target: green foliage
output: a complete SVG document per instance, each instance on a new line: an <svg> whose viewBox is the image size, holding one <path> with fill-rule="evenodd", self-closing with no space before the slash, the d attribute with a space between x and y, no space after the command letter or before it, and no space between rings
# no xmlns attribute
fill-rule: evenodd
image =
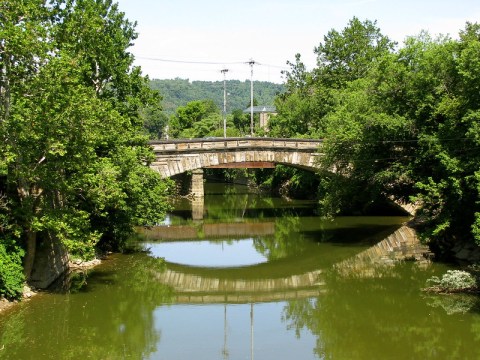
<svg viewBox="0 0 480 360"><path fill-rule="evenodd" d="M172 80L164 80L154 79L150 81L150 87L160 93L163 98L163 105L166 113L170 115L174 114L178 108L187 105L187 103L201 99L210 99L220 111L223 107L223 81L210 82L208 81L191 81L184 79L177 78ZM235 109L245 110L250 104L250 81L226 80L226 88L228 93L227 102L227 113L231 113ZM275 96L283 92L285 85L259 81L254 81L254 95L259 105L273 105Z"/></svg>
<svg viewBox="0 0 480 360"><path fill-rule="evenodd" d="M165 137L168 123L168 117L159 106L148 106L140 110L141 117L143 120L143 127L149 139L160 139Z"/></svg>
<svg viewBox="0 0 480 360"><path fill-rule="evenodd" d="M183 138L202 137L216 128L220 127L220 119L219 111L215 106L211 100L197 100L188 103L184 106L178 108L175 114L171 119L169 129L170 136Z"/></svg>
<svg viewBox="0 0 480 360"><path fill-rule="evenodd" d="M11 219L9 206L4 195L3 183L0 181L0 296L11 300L21 298L25 279L23 272L22 260L25 252L18 244L18 230L10 223Z"/></svg>
<svg viewBox="0 0 480 360"><path fill-rule="evenodd" d="M69 211L50 212L38 219L37 230L46 232L50 236L55 237L64 244L69 253L72 258L86 260L92 260L96 254L96 246L101 236L101 233L92 229L90 225L90 217L88 213L80 210L73 209Z"/></svg>
<svg viewBox="0 0 480 360"><path fill-rule="evenodd" d="M58 1L47 4L42 1L22 2L22 7L7 1L2 3L0 55L0 137L3 145L0 149L0 170L6 185L0 189L9 198L6 211L8 223L15 225L26 252L25 260L27 276L35 257L33 250L38 234L62 242L73 256L89 259L93 257L98 245L110 249L119 249L136 225L154 224L163 218L167 205L168 184L147 166L153 161L153 154L144 135L144 124L157 134L162 130L165 118L160 115L160 96L150 89L148 79L142 76L140 70L132 66L133 58L127 50L136 36L134 27L110 0Z"/></svg>
<svg viewBox="0 0 480 360"><path fill-rule="evenodd" d="M322 150L324 155L321 159L321 167L326 174L333 173L322 180L322 203L324 210L328 213L349 212L360 209L370 203L382 200L386 195L383 189L387 188L401 200L406 199L413 184L408 177L408 165L410 150L403 141L411 138L411 127L408 121L403 117L393 114L384 113L382 109L376 102L376 98L369 94L372 83L365 78L351 83L345 90L336 93L336 103L335 110L329 113L324 119L326 136Z"/></svg>
<svg viewBox="0 0 480 360"><path fill-rule="evenodd" d="M313 137L325 137L325 130L324 117L334 110L335 105L334 101L337 90L346 88L350 82L365 77L376 61L393 49L394 45L387 37L381 34L380 29L376 27L376 23L368 20L362 22L354 17L341 32L333 29L324 37L324 42L314 49L317 56L317 67L309 73L301 60L301 55L297 54L295 63L290 63L291 70L284 73L287 79L286 92L277 98L276 103L278 114L271 122L271 133L275 136L282 136L291 137L308 134Z"/></svg>
<svg viewBox="0 0 480 360"><path fill-rule="evenodd" d="M300 54L296 54L296 63L287 63L291 66L291 70L284 72L287 80L286 85L286 91L275 98L275 103L278 114L270 120L269 125L271 135L275 137L298 137L307 134L311 135L316 132L316 120L319 114L315 114L316 104L313 87L313 78L311 73L307 72L305 65L301 60Z"/></svg>
<svg viewBox="0 0 480 360"><path fill-rule="evenodd" d="M8 299L17 299L21 297L23 290L23 285L25 280L23 272L22 259L24 252L19 246L15 246L13 241L9 241L9 239L5 238L0 243L0 295Z"/></svg>
<svg viewBox="0 0 480 360"><path fill-rule="evenodd" d="M474 276L468 272L459 270L448 270L441 278L434 276L427 280L427 284L432 287L427 289L431 289L436 291L447 292L455 292L469 290L476 288L476 280Z"/></svg>
<svg viewBox="0 0 480 360"><path fill-rule="evenodd" d="M479 218L480 197L478 172L480 136L479 94L480 52L480 25L468 23L457 41L444 36L433 39L425 32L407 39L402 48L395 50L395 44L382 35L374 22L363 21L353 18L342 31L331 30L315 50L317 57L317 67L309 73L298 56L287 76L286 92L276 102L278 114L271 122L272 134L290 136L306 135L324 138L320 163L322 178L320 186L320 203L326 215L350 212L362 212L373 203L393 199L403 203L416 202L420 207L417 213L422 237L447 250L459 239L480 243Z"/></svg>
<svg viewBox="0 0 480 360"><path fill-rule="evenodd" d="M395 44L381 33L375 22L369 20L361 21L355 17L349 21L347 26L340 32L334 29L330 30L324 38L324 42L319 44L314 51L317 56L317 62L318 66L314 71L321 85L330 88L343 88L348 82L365 77L375 61L380 57L388 53L392 50Z"/></svg>
<svg viewBox="0 0 480 360"><path fill-rule="evenodd" d="M215 105L212 100L197 100L188 103L184 106L179 107L176 112L171 118L169 124L169 135L176 138L192 138L215 137L223 137L223 118L219 110ZM227 116L227 136L239 136L240 132L232 122L232 116Z"/></svg>
<svg viewBox="0 0 480 360"><path fill-rule="evenodd" d="M237 109L232 111L232 120L234 128L238 130L242 135L247 134L250 132L250 122L251 120L249 115L245 113L244 114L242 109Z"/></svg>

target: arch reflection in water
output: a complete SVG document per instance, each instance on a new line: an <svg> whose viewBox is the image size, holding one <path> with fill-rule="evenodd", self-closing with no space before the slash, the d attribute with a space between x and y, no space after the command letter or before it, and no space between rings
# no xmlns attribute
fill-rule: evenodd
<svg viewBox="0 0 480 360"><path fill-rule="evenodd" d="M314 349L316 357L322 358L325 344L314 319L309 317L310 312L321 313L322 299L330 296L327 282L333 272L342 277L351 277L353 273L370 278L376 274L385 277L386 272L357 271L361 269L390 269L391 276L397 272L392 271L393 260L419 253L414 237L406 228L400 228L382 241L370 246L366 244L346 248L330 242L324 243L313 241L319 234L297 218L280 220L282 226L275 226L291 235L286 229L295 228L294 245L282 240L288 238L283 235L259 236L253 239L216 241L210 240L188 242L183 240L178 242L170 240L162 245L174 246L179 243L188 253L188 245L196 243L207 247L241 243L247 244L264 256L266 260L260 263L254 262L239 267L233 266L220 269L214 266L199 266L194 261L172 262L170 257L166 255L166 271L157 273L156 280L174 289L175 307L158 308L156 316L162 324L162 332L165 336L161 348L167 353L172 350L169 342L174 340L168 334L176 333L170 322L185 323L181 337L189 341L193 337L192 348L200 349L208 338L216 339L217 352L225 358L243 353L245 358L283 358L287 355L293 357L310 358L308 354ZM284 332L275 332L275 342L266 354L265 347L272 329L282 325L295 330L299 334L295 342ZM380 239L390 232L381 227L374 231L367 231L372 239ZM198 334L194 329L196 323L202 324L202 333ZM271 311L281 314L281 318L269 315ZM197 251L193 250L188 256L195 257ZM240 338L243 342L243 346L238 343ZM299 230L307 230L308 235ZM289 344L286 348L279 344ZM281 323L274 326L276 320ZM249 356L246 349L249 344ZM203 304L199 309L196 304ZM316 334L316 339L310 333Z"/></svg>
<svg viewBox="0 0 480 360"><path fill-rule="evenodd" d="M371 277L386 271L399 260L415 257L421 258L425 250L408 227L402 227L383 240L366 250L360 247L341 252L336 256L331 256L334 251L338 253L338 249L333 249L331 244L324 244L312 242L305 239L295 239L300 243L306 243L299 247L286 247L287 251L282 252L282 256L272 256L273 251L264 251L272 243L261 238L254 239L215 241L172 241L148 244L154 255L164 254L167 270L155 276L159 281L174 288L178 301L183 303L228 302L236 303L247 302L259 302L285 300L316 296L323 292L322 272L334 270L343 276L357 275L362 277L367 275ZM327 261L321 262L322 257ZM223 251L228 248L232 251Z"/></svg>
<svg viewBox="0 0 480 360"><path fill-rule="evenodd" d="M299 202L293 205L283 200L267 198L246 192L232 193L220 192L206 195L203 221L193 220L187 208L173 213L166 227L142 230L153 255L166 258L166 270L153 274L157 281L173 290L173 305L157 307L155 316L162 339L157 353L181 357L177 348L189 343L190 352L201 357L202 349L210 348L208 358L260 358L264 359L285 358L318 358L313 352L322 336L300 325L309 322L308 312L329 295L329 274L335 269L341 270L346 277L360 268L368 268L367 260L375 250L362 255L368 248L398 229L405 218L339 218L332 221L323 220L312 213L312 204ZM384 249L391 248L393 243L389 243Z"/></svg>

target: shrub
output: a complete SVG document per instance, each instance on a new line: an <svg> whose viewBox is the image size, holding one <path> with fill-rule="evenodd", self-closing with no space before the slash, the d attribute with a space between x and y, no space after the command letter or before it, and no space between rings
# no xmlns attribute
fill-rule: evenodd
<svg viewBox="0 0 480 360"><path fill-rule="evenodd" d="M25 280L23 272L22 259L24 253L22 249L16 246L9 246L5 243L0 243L0 295L10 300L17 299L21 297Z"/></svg>
<svg viewBox="0 0 480 360"><path fill-rule="evenodd" d="M432 286L426 290L432 290L442 292L456 292L466 290L471 290L476 289L476 280L474 276L468 272L459 270L448 270L447 273L442 276L442 278L435 276L427 280L427 284Z"/></svg>

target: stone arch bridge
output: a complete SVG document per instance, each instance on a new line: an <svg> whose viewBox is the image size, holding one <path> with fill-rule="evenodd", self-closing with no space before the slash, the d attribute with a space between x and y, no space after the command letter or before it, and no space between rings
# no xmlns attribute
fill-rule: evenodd
<svg viewBox="0 0 480 360"><path fill-rule="evenodd" d="M189 171L193 171L192 186L192 193L199 197L203 196L203 168L271 168L278 164L288 165L312 171L316 168L316 159L319 155L318 150L323 140L299 139L262 138L245 137L243 138L221 138L161 140L151 142L156 158L150 166L164 177L169 177Z"/></svg>

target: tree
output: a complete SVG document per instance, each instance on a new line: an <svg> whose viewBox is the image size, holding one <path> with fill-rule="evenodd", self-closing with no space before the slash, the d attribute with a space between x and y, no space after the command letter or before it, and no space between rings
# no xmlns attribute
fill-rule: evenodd
<svg viewBox="0 0 480 360"><path fill-rule="evenodd" d="M160 106L148 106L143 108L140 113L143 120L143 126L146 132L150 139L160 139L165 137L168 123L168 117L165 113Z"/></svg>
<svg viewBox="0 0 480 360"><path fill-rule="evenodd" d="M479 195L478 180L478 92L475 87L479 69L478 63L480 31L477 25L468 24L458 42L442 36L434 40L426 33L407 39L404 47L394 54L386 55L375 62L365 77L349 83L347 87L336 92L334 110L326 118L326 138L323 149L325 156L322 161L323 171L333 170L335 174L323 181L325 196L321 202L332 212L343 210L357 198L359 203L381 196L404 201L414 201L421 205L416 218L422 220L419 228L423 237L440 253L448 252L458 241L480 241L478 234Z"/></svg>
<svg viewBox="0 0 480 360"><path fill-rule="evenodd" d="M58 0L48 4L44 1L13 3L7 0L2 3L2 19L6 24L2 29L1 94L2 113L0 134L5 145L1 150L2 172L6 183L9 223L21 230L11 232L25 248L24 271L27 279L35 259L35 249L38 242L47 237L66 246L72 256L87 258L94 256L97 243L116 250L131 233L135 224L155 223L162 218L166 207L166 185L159 176L147 167L154 157L145 137L141 135L143 124L139 109L158 104L159 96L148 88L148 79L141 76L140 69L131 67L133 59L127 50L135 36L134 27L110 0L96 1L92 0L64 1Z"/></svg>
<svg viewBox="0 0 480 360"><path fill-rule="evenodd" d="M474 239L480 245L480 237L476 229L476 223L480 209L480 196L478 184L478 163L480 159L477 149L479 145L478 128L479 119L478 86L475 81L479 76L478 56L480 55L480 25L467 23L465 30L461 32L459 41L450 40L427 49L425 56L428 80L432 85L433 103L432 95L427 96L421 117L417 117L417 126L420 132L419 139L419 146L421 153L417 168L420 175L416 185L418 192L416 198L423 203L421 214L426 217L424 231L427 237L438 239L437 243L449 250L455 243ZM426 171L427 163L431 171Z"/></svg>
<svg viewBox="0 0 480 360"><path fill-rule="evenodd" d="M465 126L468 143L464 145L465 152L464 156L469 158L469 176L465 179L468 183L471 189L471 194L474 199L476 194L476 199L474 203L474 221L472 225L472 232L478 244L480 244L480 172L478 169L479 157L477 149L480 144L480 95L479 88L480 66L479 56L480 52L480 24L476 23L467 23L465 29L460 32L460 40L459 44L460 56L457 58L459 71L462 77L462 83L461 91L464 96L467 109L469 109L463 117L461 122Z"/></svg>
<svg viewBox="0 0 480 360"><path fill-rule="evenodd" d="M40 67L45 64L47 59L46 54L51 47L47 34L50 27L49 13L46 9L44 0L18 4L11 1L4 1L0 4L2 12L1 20L0 53L0 106L0 135L4 145L0 149L0 163L1 175L6 183L12 178L6 176L19 168L15 164L15 160L20 157L11 148L16 144L9 128L10 122L15 116L16 94L22 93L29 96L28 82L35 77ZM9 239L15 243L18 234L15 230L9 231L14 224L11 218L13 212L11 208L12 200L6 202L4 213L6 217L6 223L11 225L2 227L5 239ZM18 190L24 189L25 178L18 178ZM1 187L3 191L8 191L8 183ZM19 191L17 196L22 197L26 191ZM9 251L12 259L16 256ZM42 43L39 39L46 39ZM25 233L29 234L28 228Z"/></svg>
<svg viewBox="0 0 480 360"><path fill-rule="evenodd" d="M393 50L395 43L381 33L375 22L368 20L361 22L358 18L354 17L349 21L348 25L340 33L334 29L330 30L324 38L324 43L320 43L318 47L314 51L317 56L317 67L314 72L321 85L331 88L340 88L349 82L363 77L367 75L369 70L379 58Z"/></svg>
<svg viewBox="0 0 480 360"><path fill-rule="evenodd" d="M325 117L325 138L322 150L321 166L324 176L321 181L321 203L326 214L337 214L341 212L359 212L367 210L369 205L384 201L392 195L400 201L407 201L413 184L409 176L408 165L412 151L407 145L412 136L411 121L400 115L386 112L378 101L382 101L372 94L373 79L360 79L350 84L346 89L336 92L334 110Z"/></svg>
<svg viewBox="0 0 480 360"><path fill-rule="evenodd" d="M242 109L236 109L232 111L232 121L234 126L241 134L245 134L249 133L250 123L250 117L246 114L244 113Z"/></svg>
<svg viewBox="0 0 480 360"><path fill-rule="evenodd" d="M373 67L375 62L393 49L396 44L381 33L375 22L367 20L362 22L355 16L341 32L331 29L324 38L324 42L314 49L317 56L317 67L310 72L306 70L305 66L301 60L301 56L297 53L295 63L289 63L291 70L285 73L287 80L285 93L277 97L276 104L278 115L271 121L271 132L276 136L299 136L306 135L318 137L323 137L325 130L324 117L332 111L334 106L333 102L335 91L347 87L349 83L368 74L369 69Z"/></svg>
<svg viewBox="0 0 480 360"><path fill-rule="evenodd" d="M170 135L174 137L183 137L187 138L196 137L204 137L214 130L220 127L221 119L220 110L214 103L212 100L196 100L188 103L184 106L178 108L174 116L172 116L170 123Z"/></svg>
<svg viewBox="0 0 480 360"><path fill-rule="evenodd" d="M290 66L292 70L282 72L286 77L285 92L278 95L275 102L276 108L278 114L269 120L269 128L271 136L280 137L298 137L307 134L311 134L312 119L314 116L314 108L312 100L312 78L311 73L307 71L300 54L296 54L296 59L295 63L287 62Z"/></svg>

